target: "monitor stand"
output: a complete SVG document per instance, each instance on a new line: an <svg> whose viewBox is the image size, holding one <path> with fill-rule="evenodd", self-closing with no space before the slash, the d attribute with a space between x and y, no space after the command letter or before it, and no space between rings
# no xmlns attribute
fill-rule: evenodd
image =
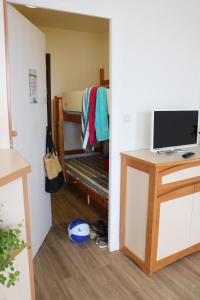
<svg viewBox="0 0 200 300"><path fill-rule="evenodd" d="M164 154L171 155L177 153L185 153L186 151L186 150L179 148L181 149L174 149L162 150L158 150L157 153L160 154Z"/></svg>

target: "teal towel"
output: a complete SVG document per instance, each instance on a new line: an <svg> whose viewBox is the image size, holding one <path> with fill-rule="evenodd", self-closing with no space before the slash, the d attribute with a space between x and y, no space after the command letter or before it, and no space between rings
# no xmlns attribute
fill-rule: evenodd
<svg viewBox="0 0 200 300"><path fill-rule="evenodd" d="M97 91L96 100L96 106L95 119L95 123L96 135L97 141L103 141L109 139L109 135L108 118L108 114L107 97L106 88L104 87L99 87Z"/></svg>

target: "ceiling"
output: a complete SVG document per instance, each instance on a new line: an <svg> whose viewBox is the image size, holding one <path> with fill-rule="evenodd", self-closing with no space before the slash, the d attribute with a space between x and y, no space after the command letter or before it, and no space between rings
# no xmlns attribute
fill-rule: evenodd
<svg viewBox="0 0 200 300"><path fill-rule="evenodd" d="M23 5L13 5L17 10L34 24L39 27L44 27L64 29L79 31L85 32L100 33L108 31L109 25L109 20L101 18L93 17L83 15L64 12L57 11L38 8L29 8Z"/></svg>

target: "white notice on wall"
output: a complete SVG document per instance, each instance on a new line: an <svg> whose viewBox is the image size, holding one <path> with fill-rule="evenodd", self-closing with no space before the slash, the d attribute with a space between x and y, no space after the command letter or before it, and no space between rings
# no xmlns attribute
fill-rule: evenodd
<svg viewBox="0 0 200 300"><path fill-rule="evenodd" d="M37 70L35 69L29 69L29 91L30 99L30 103L38 103L37 94L38 90L37 81Z"/></svg>

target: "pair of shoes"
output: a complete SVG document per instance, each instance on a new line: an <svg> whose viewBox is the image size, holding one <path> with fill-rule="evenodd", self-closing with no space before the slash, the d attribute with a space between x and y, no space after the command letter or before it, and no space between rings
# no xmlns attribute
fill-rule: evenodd
<svg viewBox="0 0 200 300"><path fill-rule="evenodd" d="M92 224L90 225L92 229L96 231L101 230L105 230L107 227L106 223L102 220L98 220L97 223Z"/></svg>
<svg viewBox="0 0 200 300"><path fill-rule="evenodd" d="M107 230L108 232L107 226L103 220L99 220L97 223L93 224L90 225L90 228L95 232L96 232L97 235L102 237L106 235L107 235Z"/></svg>
<svg viewBox="0 0 200 300"><path fill-rule="evenodd" d="M96 244L97 244L99 248L107 248L108 246L108 237L106 236L102 237L97 237L96 240Z"/></svg>

